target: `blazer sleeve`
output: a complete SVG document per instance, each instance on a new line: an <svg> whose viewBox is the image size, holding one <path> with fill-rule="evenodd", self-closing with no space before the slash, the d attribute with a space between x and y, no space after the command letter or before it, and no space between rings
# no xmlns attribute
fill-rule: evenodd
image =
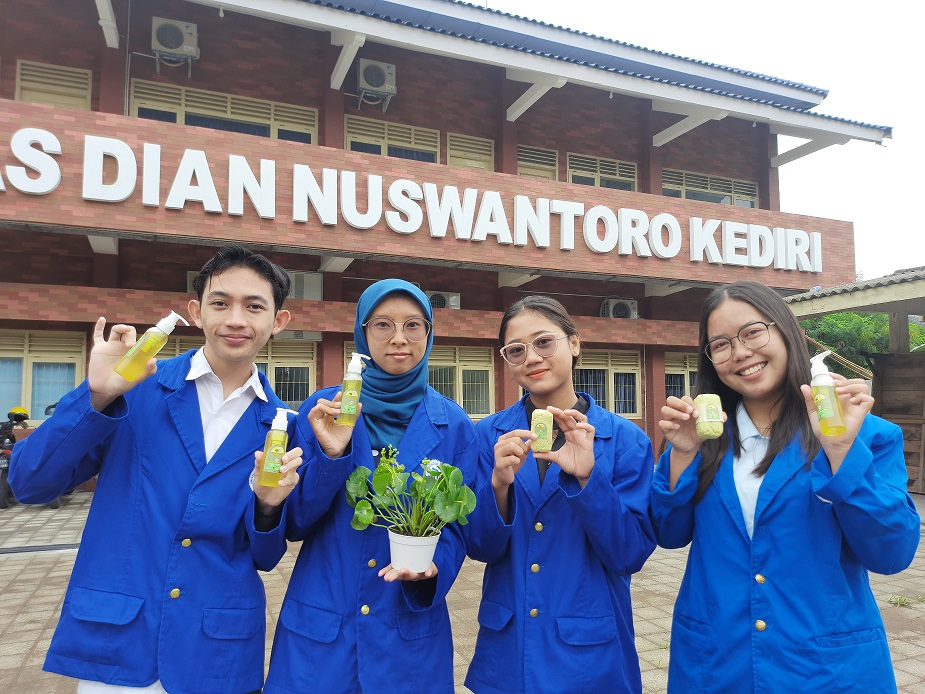
<svg viewBox="0 0 925 694"><path fill-rule="evenodd" d="M649 511L658 545L669 550L688 546L693 537L694 525L694 499L698 483L698 471L703 457L699 452L678 480L672 492L669 486L670 458L670 446L659 459L653 478L649 503Z"/></svg>
<svg viewBox="0 0 925 694"><path fill-rule="evenodd" d="M914 502L908 494L903 437L899 427L869 414L863 426L837 473L833 475L825 453L821 451L812 462L812 486L817 498L824 503L831 503L846 542L855 556L868 570L883 574L897 573L911 565L920 539L921 523Z"/></svg>
<svg viewBox="0 0 925 694"><path fill-rule="evenodd" d="M106 449L105 441L128 415L128 408L125 399L121 397L109 406L105 414L94 410L91 403L88 382L84 382L60 400L53 416L44 422L30 436L14 445L9 472L9 483L19 502L30 504L48 503L67 491L88 480L99 472Z"/></svg>
<svg viewBox="0 0 925 694"><path fill-rule="evenodd" d="M464 531L468 555L476 560L488 563L498 562L507 552L512 535L517 510L515 489L516 479L509 489L509 507L511 514L511 523L505 523L500 514L491 481L494 464L494 446L496 442L497 431L489 421L476 426L478 470L478 486L475 490L477 499L475 508Z"/></svg>
<svg viewBox="0 0 925 694"><path fill-rule="evenodd" d="M640 431L638 436L626 445L618 445L615 451L612 476L608 477L596 463L583 490L572 475L560 474L559 483L584 530L586 537L604 566L618 574L629 574L639 571L656 547L654 532L648 513L648 503L653 471L653 454L650 440ZM617 429L618 440L630 435Z"/></svg>
<svg viewBox="0 0 925 694"><path fill-rule="evenodd" d="M300 481L285 502L285 534L288 539L294 541L304 540L312 531L314 526L330 509L338 493L345 493L345 484L349 471L353 469L352 458L355 448L351 444L346 455L333 460L325 454L318 443L307 416L317 397L312 397L300 406L291 447L302 447L304 460L300 473Z"/></svg>

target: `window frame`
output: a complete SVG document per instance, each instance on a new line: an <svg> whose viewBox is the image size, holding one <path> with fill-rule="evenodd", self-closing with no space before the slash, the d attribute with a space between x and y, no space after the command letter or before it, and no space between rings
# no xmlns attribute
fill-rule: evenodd
<svg viewBox="0 0 925 694"><path fill-rule="evenodd" d="M567 158L568 182L583 185L590 184L574 180L576 176L586 177L593 180L592 186L612 190L627 190L635 193L638 187L638 168L637 163L569 152ZM623 188L619 186L601 186L602 179L606 179L628 184L630 188Z"/></svg>
<svg viewBox="0 0 925 694"><path fill-rule="evenodd" d="M698 370L698 353L687 353L665 352L665 376L666 396L671 394L667 392L668 388L667 378L669 374L674 375L683 375L684 379L684 391L682 395L691 396L695 387Z"/></svg>
<svg viewBox="0 0 925 694"><path fill-rule="evenodd" d="M19 59L16 63L16 73L15 100L83 110L91 111L93 74L91 70L61 66L40 62ZM26 98L22 95L26 91ZM36 95L43 97L36 99Z"/></svg>
<svg viewBox="0 0 925 694"><path fill-rule="evenodd" d="M639 420L643 419L642 404L642 371L641 353L637 350L606 350L582 349L573 371L573 381L576 391L581 390L575 378L582 369L606 371L606 403L596 403L611 412L615 411L614 374L632 374L635 380L634 389L635 410L631 412L619 412L618 415L631 420Z"/></svg>
<svg viewBox="0 0 925 694"><path fill-rule="evenodd" d="M423 161L391 154L388 149L393 148L409 150L433 155L435 164L440 162L440 130L425 128L367 118L350 114L346 114L344 122L345 127L344 134L345 150L371 154L375 153L352 149L352 143L366 144L379 149L379 154L412 161Z"/></svg>
<svg viewBox="0 0 925 694"><path fill-rule="evenodd" d="M697 192L713 195L729 196L729 202L715 201L707 201L731 206L748 207L756 210L759 206L759 187L757 182L731 178L709 175L688 171L672 169L664 169L662 173L662 195L687 199L696 199L688 196L688 192ZM665 191L674 191L679 195L671 195ZM739 205L744 201L749 202L749 205Z"/></svg>

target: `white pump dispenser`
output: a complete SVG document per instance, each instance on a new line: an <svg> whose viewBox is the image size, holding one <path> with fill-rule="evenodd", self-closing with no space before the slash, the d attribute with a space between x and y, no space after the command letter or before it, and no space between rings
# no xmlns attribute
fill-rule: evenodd
<svg viewBox="0 0 925 694"><path fill-rule="evenodd" d="M370 360L371 358L364 354L353 352L344 379L342 390L341 408L337 420L338 424L354 426L358 415L358 406L362 384L362 369L364 365L362 359Z"/></svg>
<svg viewBox="0 0 925 694"><path fill-rule="evenodd" d="M182 321L186 326L190 324L175 311L171 311L169 315L147 330L126 353L115 367L115 371L128 381L135 381L144 370L149 360L157 355L166 343L169 335L175 328L178 321Z"/></svg>
<svg viewBox="0 0 925 694"><path fill-rule="evenodd" d="M280 471L282 457L286 451L288 443L288 420L287 413L297 414L297 412L283 407L278 407L266 439L263 458L263 462L257 482L262 486L277 487L281 476Z"/></svg>
<svg viewBox="0 0 925 694"><path fill-rule="evenodd" d="M837 436L845 433L846 429L843 412L835 390L835 382L823 360L832 353L828 350L811 358L811 387L820 423L821 433L825 436Z"/></svg>

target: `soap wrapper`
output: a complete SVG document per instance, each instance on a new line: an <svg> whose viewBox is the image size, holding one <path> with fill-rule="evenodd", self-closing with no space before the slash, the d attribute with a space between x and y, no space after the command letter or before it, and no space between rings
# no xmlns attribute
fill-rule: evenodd
<svg viewBox="0 0 925 694"><path fill-rule="evenodd" d="M724 425L722 414L722 405L720 397L715 394L701 394L694 399L694 403L698 410L698 416L696 422L696 430L699 437L706 439L714 439L722 436Z"/></svg>
<svg viewBox="0 0 925 694"><path fill-rule="evenodd" d="M549 411L542 409L537 409L533 411L531 418L531 431L538 436L531 443L531 447L534 452L550 452L553 442L552 434L553 430L553 415Z"/></svg>

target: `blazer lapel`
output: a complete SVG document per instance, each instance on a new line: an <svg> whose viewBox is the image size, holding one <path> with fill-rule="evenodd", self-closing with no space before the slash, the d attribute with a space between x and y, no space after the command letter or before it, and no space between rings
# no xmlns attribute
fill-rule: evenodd
<svg viewBox="0 0 925 694"><path fill-rule="evenodd" d="M755 512L755 525L757 526L762 513L766 509L781 490L807 462L806 455L795 438L776 456L760 486Z"/></svg>
<svg viewBox="0 0 925 694"><path fill-rule="evenodd" d="M166 400L168 410L190 460L198 473L202 472L206 465L203 428L197 390L194 382L184 381L175 391L167 395Z"/></svg>
<svg viewBox="0 0 925 694"><path fill-rule="evenodd" d="M731 449L726 452L712 483L717 490L733 522L746 542L750 542L745 524L743 512L738 496L735 483L733 469L733 455Z"/></svg>
<svg viewBox="0 0 925 694"><path fill-rule="evenodd" d="M253 452L263 449L266 435L269 431L275 411L274 407L260 399L255 397L212 457L205 469L205 476L212 476L237 463L243 458L247 458L253 467ZM286 429L291 431L290 426Z"/></svg>

